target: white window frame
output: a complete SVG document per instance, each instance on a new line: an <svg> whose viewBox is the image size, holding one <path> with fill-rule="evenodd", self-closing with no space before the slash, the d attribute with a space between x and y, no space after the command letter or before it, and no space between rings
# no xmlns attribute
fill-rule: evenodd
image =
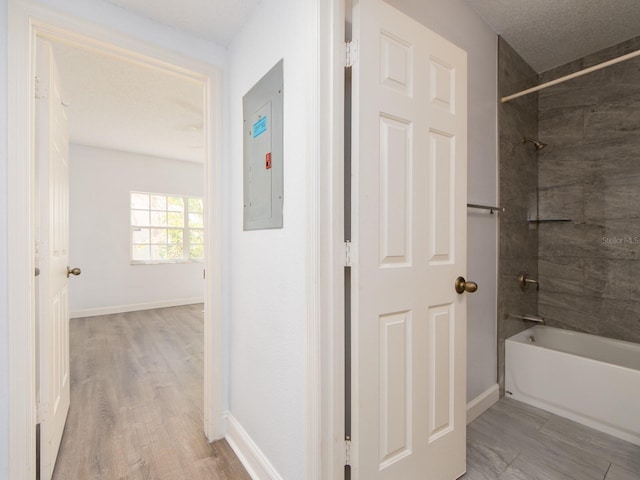
<svg viewBox="0 0 640 480"><path fill-rule="evenodd" d="M204 236L205 232L204 223L205 214L204 211L204 199L198 196L166 193L161 193L137 191L133 190L129 192L129 217L130 233L129 242L130 264L135 265L174 264L179 263L204 263L206 254ZM133 259L134 235L134 231L140 228L180 229L183 231L183 258L179 259L159 259L139 260ZM132 194L162 196L168 199L168 197L182 198L184 207L183 214L184 223L182 227L173 227L168 225L162 226L150 224L146 226L133 225L132 220L132 213L134 210L143 211L159 211L151 208L150 204L148 209L134 209L131 204ZM203 221L203 227L189 227L189 199L196 199L201 201L203 205L202 212L194 212L202 215ZM203 249L203 257L190 257L190 230L197 230L202 232L203 241L202 245ZM172 246L167 242L167 247ZM153 245L150 241L147 245ZM167 213L171 212L167 208Z"/></svg>

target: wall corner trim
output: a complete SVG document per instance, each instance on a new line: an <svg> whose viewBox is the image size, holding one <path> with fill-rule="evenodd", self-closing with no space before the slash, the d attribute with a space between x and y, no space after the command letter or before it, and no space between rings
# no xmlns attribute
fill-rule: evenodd
<svg viewBox="0 0 640 480"><path fill-rule="evenodd" d="M467 405L467 425L477 418L499 400L499 385L495 384L472 400Z"/></svg>
<svg viewBox="0 0 640 480"><path fill-rule="evenodd" d="M225 433L225 438L253 480L283 480L264 454L249 435L233 416L229 411L223 414L226 424Z"/></svg>

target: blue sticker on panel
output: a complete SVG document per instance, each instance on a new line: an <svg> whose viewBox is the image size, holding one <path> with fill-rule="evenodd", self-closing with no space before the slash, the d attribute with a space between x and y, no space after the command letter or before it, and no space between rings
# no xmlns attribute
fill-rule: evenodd
<svg viewBox="0 0 640 480"><path fill-rule="evenodd" d="M267 116L265 116L253 124L253 138L255 138L259 136L267 130Z"/></svg>

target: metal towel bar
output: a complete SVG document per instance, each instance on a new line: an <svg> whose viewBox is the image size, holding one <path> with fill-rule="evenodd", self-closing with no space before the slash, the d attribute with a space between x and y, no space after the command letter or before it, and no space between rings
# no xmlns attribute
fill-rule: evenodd
<svg viewBox="0 0 640 480"><path fill-rule="evenodd" d="M494 206L485 205L468 203L467 206L469 208L481 209L490 211L490 215L494 213L494 211L499 212L504 212L505 208L504 207Z"/></svg>
<svg viewBox="0 0 640 480"><path fill-rule="evenodd" d="M545 318L537 315L526 314L524 315L519 315L509 314L509 316L515 318L523 320L535 322L544 324L545 322Z"/></svg>

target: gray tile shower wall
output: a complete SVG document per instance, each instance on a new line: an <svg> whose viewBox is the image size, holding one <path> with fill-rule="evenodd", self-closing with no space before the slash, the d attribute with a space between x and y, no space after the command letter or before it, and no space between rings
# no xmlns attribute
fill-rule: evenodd
<svg viewBox="0 0 640 480"><path fill-rule="evenodd" d="M565 223L541 223L538 228L539 281L538 312L547 319L547 324L640 343L640 58L636 58L538 92L538 138L549 145L538 153L539 218L566 218L572 221ZM639 49L640 36L539 75L539 82L544 82Z"/></svg>
<svg viewBox="0 0 640 480"><path fill-rule="evenodd" d="M530 143L522 144L523 137L537 138L538 129L537 118L538 112L537 95L533 94L504 104L499 104L498 110L500 159L499 163L500 205L506 208L506 212L500 214L498 301L498 377L501 393L504 394L504 342L506 338L532 325L509 315L537 314L537 293L535 288L529 287L525 292L520 289L518 278L519 272L526 272L536 280L538 275L537 258L538 243L536 225L528 222L528 218L536 214L536 196L538 172L535 147ZM500 37L498 51L498 92L500 97L526 89L537 83L537 73Z"/></svg>

